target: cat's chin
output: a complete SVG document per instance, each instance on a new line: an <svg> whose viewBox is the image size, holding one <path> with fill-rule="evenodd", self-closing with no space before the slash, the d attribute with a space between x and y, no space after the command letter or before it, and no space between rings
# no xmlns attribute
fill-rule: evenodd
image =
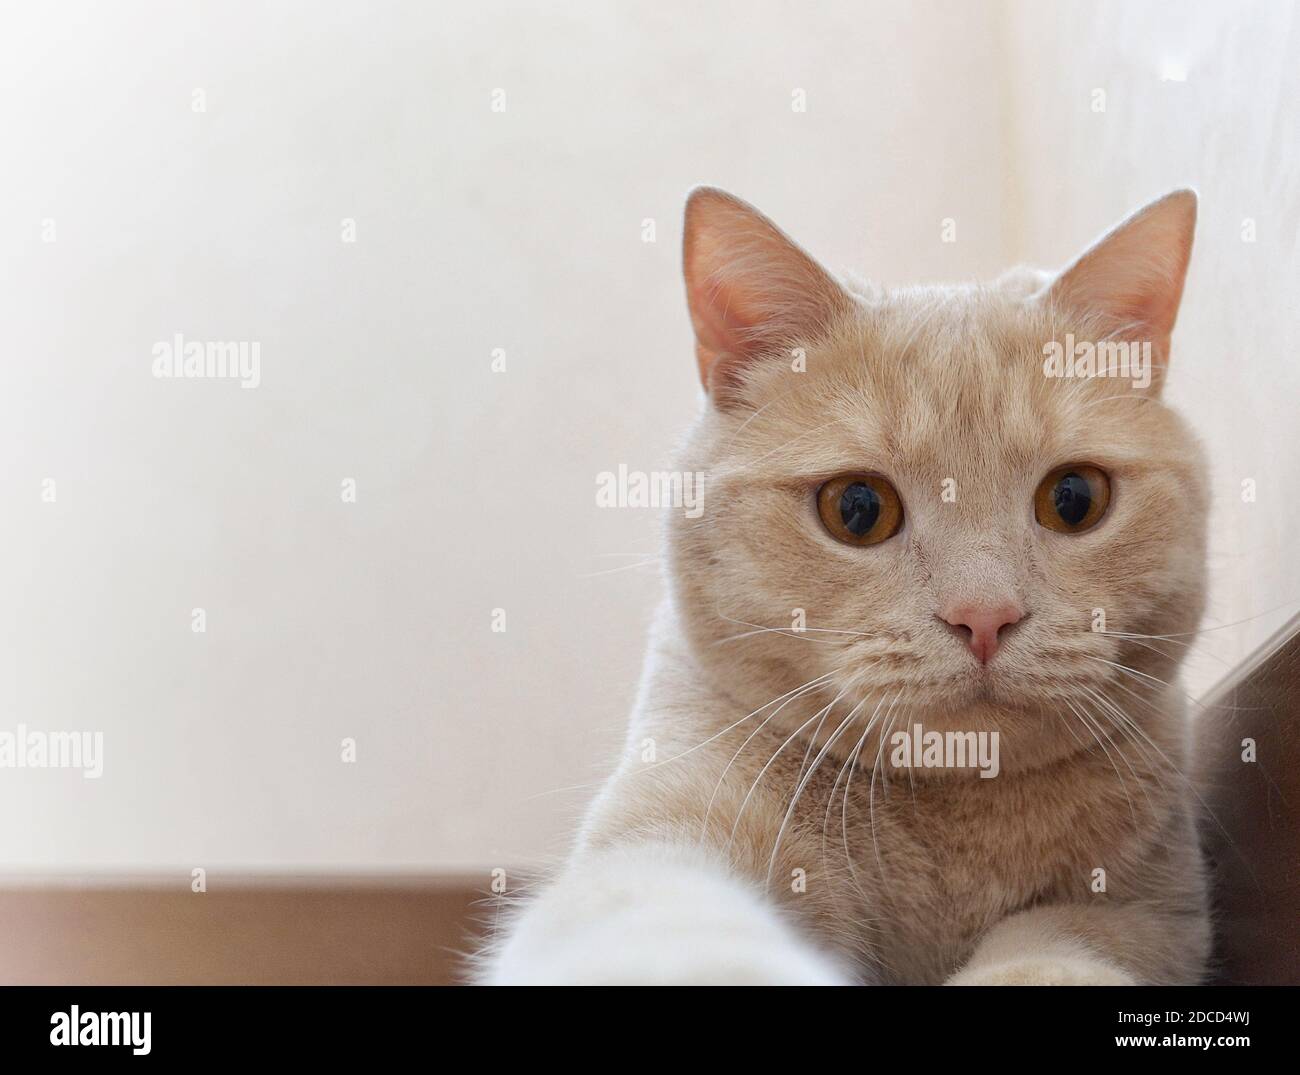
<svg viewBox="0 0 1300 1075"><path fill-rule="evenodd" d="M1069 732L1051 702L1040 696L1000 693L986 685L974 690L969 684L954 684L949 692L914 702L907 712L907 720L890 726L891 746L902 750L903 744L895 736L906 735L913 757L926 758L928 750L943 749L934 762L924 760L914 772L914 778L944 778L980 770L980 775L989 777L1041 768L1075 755L1081 746L1078 734ZM965 743L966 754L949 756L947 744L952 736Z"/></svg>
<svg viewBox="0 0 1300 1075"><path fill-rule="evenodd" d="M982 670L975 674L955 676L947 683L935 686L921 703L921 707L931 709L937 719L942 714L944 724L951 724L951 731L994 726L1011 718L1033 716L1036 720L1043 710L1042 692L1028 690L1013 676Z"/></svg>

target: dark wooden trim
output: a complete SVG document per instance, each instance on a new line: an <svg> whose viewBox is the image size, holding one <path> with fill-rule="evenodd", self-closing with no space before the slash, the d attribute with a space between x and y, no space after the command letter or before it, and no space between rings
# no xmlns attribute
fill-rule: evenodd
<svg viewBox="0 0 1300 1075"><path fill-rule="evenodd" d="M1298 616L1221 684L1198 708L1197 731L1199 774L1208 814L1201 829L1214 872L1217 979L1224 984L1300 984L1300 620ZM1255 742L1255 762L1243 761L1244 739Z"/></svg>

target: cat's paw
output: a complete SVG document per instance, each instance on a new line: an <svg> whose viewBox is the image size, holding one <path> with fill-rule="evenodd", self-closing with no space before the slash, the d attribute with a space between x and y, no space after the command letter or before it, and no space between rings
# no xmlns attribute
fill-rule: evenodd
<svg viewBox="0 0 1300 1075"><path fill-rule="evenodd" d="M648 844L613 848L573 865L519 913L481 965L479 979L487 984L580 985L780 985L847 984L850 979L834 959L822 952L756 890L734 878L717 860L698 847Z"/></svg>
<svg viewBox="0 0 1300 1075"><path fill-rule="evenodd" d="M946 984L963 986L1032 985L1111 986L1120 985L1135 985L1137 981L1124 971L1098 958L1089 955L1052 953L1037 955L1025 955L998 962L966 968L949 978Z"/></svg>
<svg viewBox="0 0 1300 1075"><path fill-rule="evenodd" d="M766 943L751 936L718 931L710 936L689 932L675 936L632 938L626 935L591 938L555 955L531 980L552 985L657 985L704 986L847 985L849 980L819 953L804 946L779 939Z"/></svg>

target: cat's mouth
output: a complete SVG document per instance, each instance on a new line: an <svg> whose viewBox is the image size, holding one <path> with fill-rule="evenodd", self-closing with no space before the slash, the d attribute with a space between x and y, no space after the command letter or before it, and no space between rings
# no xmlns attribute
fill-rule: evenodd
<svg viewBox="0 0 1300 1075"><path fill-rule="evenodd" d="M995 661L984 664L971 664L952 676L936 690L942 704L955 707L984 706L995 708L1023 710L1035 708L1036 703L1041 700L1041 686L1035 681L1030 683L1018 669Z"/></svg>
<svg viewBox="0 0 1300 1075"><path fill-rule="evenodd" d="M991 707L1020 706L1021 692L1015 689L1015 685L995 670L987 667L981 667L956 678L951 684L946 702L960 709L972 707Z"/></svg>

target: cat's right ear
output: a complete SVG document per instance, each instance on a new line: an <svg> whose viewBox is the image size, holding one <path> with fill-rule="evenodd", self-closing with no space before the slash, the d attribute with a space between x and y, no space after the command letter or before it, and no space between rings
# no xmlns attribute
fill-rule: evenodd
<svg viewBox="0 0 1300 1075"><path fill-rule="evenodd" d="M1197 212L1197 195L1190 189L1175 191L1145 206L1100 239L1052 282L1045 295L1059 306L1096 317L1111 339L1150 343L1154 361L1152 380L1158 393L1168 361L1171 336L1178 312L1191 252Z"/></svg>
<svg viewBox="0 0 1300 1075"><path fill-rule="evenodd" d="M717 405L725 406L749 365L760 358L783 354L822 333L836 318L853 307L850 296L821 266L752 206L717 188L700 187L691 192L686 205L684 235L684 271L689 309L696 339L696 353L702 383Z"/></svg>

